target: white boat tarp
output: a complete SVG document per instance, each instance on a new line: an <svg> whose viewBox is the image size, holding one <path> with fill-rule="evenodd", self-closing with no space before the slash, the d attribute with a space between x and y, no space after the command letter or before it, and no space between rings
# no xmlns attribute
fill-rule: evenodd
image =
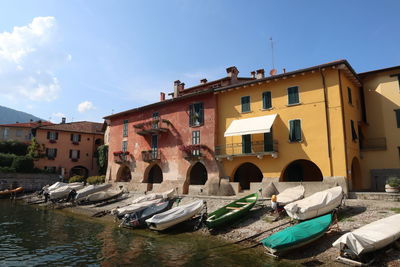
<svg viewBox="0 0 400 267"><path fill-rule="evenodd" d="M159 214L157 214L150 218L145 221L149 226L150 229L159 230L163 230L173 226L181 222L185 221L189 219L195 215L200 212L204 204L204 200L198 200L185 205L179 206L172 209Z"/></svg>
<svg viewBox="0 0 400 267"><path fill-rule="evenodd" d="M141 202L145 202L157 199L163 199L172 198L175 194L175 189L172 189L162 193L153 193L146 195L144 195L135 199L130 203L134 204L141 203Z"/></svg>
<svg viewBox="0 0 400 267"><path fill-rule="evenodd" d="M49 186L46 186L43 188L45 192L48 192L54 190L63 186L68 185L68 183L58 182L55 183Z"/></svg>
<svg viewBox="0 0 400 267"><path fill-rule="evenodd" d="M151 205L156 204L164 200L162 198L158 198L156 199L155 199L138 203L132 204L122 207L111 210L111 214L115 215L119 217L123 216L123 215L131 213L136 212L145 208L146 208Z"/></svg>
<svg viewBox="0 0 400 267"><path fill-rule="evenodd" d="M107 191L102 191L91 194L85 198L85 201L91 202L104 200L112 198L122 194L123 190L105 190Z"/></svg>
<svg viewBox="0 0 400 267"><path fill-rule="evenodd" d="M392 216L373 222L351 232L347 233L343 235L337 240L333 244L333 246L339 248L341 251L345 246L356 255L373 251L384 247L388 245L396 240L400 238L400 213Z"/></svg>
<svg viewBox="0 0 400 267"><path fill-rule="evenodd" d="M50 199L56 199L63 198L67 197L69 193L73 190L79 190L83 188L85 188L84 187L83 183L75 182L77 183L71 183L57 188L53 190L49 191L49 195Z"/></svg>
<svg viewBox="0 0 400 267"><path fill-rule="evenodd" d="M312 195L303 199L293 202L289 204L284 207L287 213L290 217L295 219L304 220L316 217L322 215L331 211L340 205L343 197L343 191L341 186L337 186L326 190L315 193Z"/></svg>
<svg viewBox="0 0 400 267"><path fill-rule="evenodd" d="M304 186L301 185L293 187L289 188L288 188L282 191L282 193L279 193L277 196L277 201L280 206L284 206L290 203L298 200L303 198L304 197L304 193L305 191Z"/></svg>
<svg viewBox="0 0 400 267"><path fill-rule="evenodd" d="M110 184L101 184L99 185L90 185L77 191L77 193L75 197L75 201L79 200L89 195L100 191L104 191L113 186Z"/></svg>

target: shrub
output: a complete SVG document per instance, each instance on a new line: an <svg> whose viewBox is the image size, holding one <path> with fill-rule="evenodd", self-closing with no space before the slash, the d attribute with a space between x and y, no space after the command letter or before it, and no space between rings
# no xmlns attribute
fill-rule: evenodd
<svg viewBox="0 0 400 267"><path fill-rule="evenodd" d="M72 176L69 180L68 182L70 183L77 182L84 182L86 180L84 176L76 175L74 176Z"/></svg>
<svg viewBox="0 0 400 267"><path fill-rule="evenodd" d="M33 159L31 157L27 156L17 156L13 161L11 167L15 169L17 171L15 172L25 173L29 173L33 171L34 167Z"/></svg>
<svg viewBox="0 0 400 267"><path fill-rule="evenodd" d="M386 184L389 184L389 186L394 187L399 187L400 185L400 178L396 177L389 177L387 181L386 180Z"/></svg>
<svg viewBox="0 0 400 267"><path fill-rule="evenodd" d="M11 154L4 154L0 153L0 167L11 167L12 164L16 156L17 155Z"/></svg>
<svg viewBox="0 0 400 267"><path fill-rule="evenodd" d="M5 153L14 154L16 155L23 156L27 153L27 149L29 145L25 143L14 141L2 141L4 142L0 142L0 153Z"/></svg>
<svg viewBox="0 0 400 267"><path fill-rule="evenodd" d="M100 184L105 182L105 176L103 175L101 176L92 176L88 178L87 177L87 182L90 184Z"/></svg>
<svg viewBox="0 0 400 267"><path fill-rule="evenodd" d="M16 171L14 168L10 167L0 167L0 173L15 173Z"/></svg>

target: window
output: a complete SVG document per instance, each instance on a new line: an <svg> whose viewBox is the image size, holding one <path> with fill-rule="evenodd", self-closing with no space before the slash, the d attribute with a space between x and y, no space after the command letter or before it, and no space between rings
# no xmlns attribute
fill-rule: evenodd
<svg viewBox="0 0 400 267"><path fill-rule="evenodd" d="M272 104L271 93L270 91L265 91L267 92L263 92L262 97L263 105L263 109L270 109L272 108Z"/></svg>
<svg viewBox="0 0 400 267"><path fill-rule="evenodd" d="M398 128L400 128L400 109L395 109L397 110L394 110L396 114L397 129Z"/></svg>
<svg viewBox="0 0 400 267"><path fill-rule="evenodd" d="M152 128L155 129L159 128L159 114L158 112L154 112L152 116L153 118Z"/></svg>
<svg viewBox="0 0 400 267"><path fill-rule="evenodd" d="M8 138L9 132L9 128L4 128L3 135L3 137L6 141Z"/></svg>
<svg viewBox="0 0 400 267"><path fill-rule="evenodd" d="M242 97L241 98L241 112L249 112L251 111L250 106L250 96L244 96Z"/></svg>
<svg viewBox="0 0 400 267"><path fill-rule="evenodd" d="M21 137L23 133L24 132L20 129L17 129L16 132L16 137Z"/></svg>
<svg viewBox="0 0 400 267"><path fill-rule="evenodd" d="M352 136L352 140L355 141L358 139L354 124L354 121L353 120L349 121L351 122L351 128Z"/></svg>
<svg viewBox="0 0 400 267"><path fill-rule="evenodd" d="M80 150L70 150L70 155L69 155L72 160L78 160L80 157Z"/></svg>
<svg viewBox="0 0 400 267"><path fill-rule="evenodd" d="M251 135L242 135L242 153L245 154L247 153L251 153Z"/></svg>
<svg viewBox="0 0 400 267"><path fill-rule="evenodd" d="M124 120L123 123L123 137L127 137L128 135L128 120Z"/></svg>
<svg viewBox="0 0 400 267"><path fill-rule="evenodd" d="M271 128L269 133L264 133L264 150L265 152L269 152L273 151L273 139L272 128Z"/></svg>
<svg viewBox="0 0 400 267"><path fill-rule="evenodd" d="M46 154L49 159L53 159L56 158L57 154L57 149L55 148L47 148L46 150Z"/></svg>
<svg viewBox="0 0 400 267"><path fill-rule="evenodd" d="M200 143L200 131L193 131L192 134L192 144L195 145L199 145ZM194 149L192 152L193 155L198 156L200 155L200 150L198 149Z"/></svg>
<svg viewBox="0 0 400 267"><path fill-rule="evenodd" d="M125 152L127 151L128 141L122 141L122 151ZM126 155L124 154L120 156L123 158L121 159L126 160Z"/></svg>
<svg viewBox="0 0 400 267"><path fill-rule="evenodd" d="M289 131L289 141L292 142L300 142L302 141L301 128L301 121L298 119L294 119L296 120L290 120L289 123L290 130Z"/></svg>
<svg viewBox="0 0 400 267"><path fill-rule="evenodd" d="M290 87L286 90L288 90L288 104L290 105L295 104L299 104L299 96L298 87L296 86L292 87Z"/></svg>
<svg viewBox="0 0 400 267"><path fill-rule="evenodd" d="M71 134L71 141L74 143L79 143L81 140L81 135L79 134Z"/></svg>
<svg viewBox="0 0 400 267"><path fill-rule="evenodd" d="M151 138L152 142L151 141L152 158L155 159L159 157L157 157L158 155L158 136L156 135L152 135L152 140Z"/></svg>
<svg viewBox="0 0 400 267"><path fill-rule="evenodd" d="M189 106L189 125L192 126L199 126L203 124L204 122L204 114L203 103L195 103L190 105Z"/></svg>
<svg viewBox="0 0 400 267"><path fill-rule="evenodd" d="M347 87L348 95L348 102L351 106L353 104L352 101L352 95L351 88L349 87Z"/></svg>
<svg viewBox="0 0 400 267"><path fill-rule="evenodd" d="M52 141L58 140L58 133L56 132L47 132L47 139L51 140Z"/></svg>

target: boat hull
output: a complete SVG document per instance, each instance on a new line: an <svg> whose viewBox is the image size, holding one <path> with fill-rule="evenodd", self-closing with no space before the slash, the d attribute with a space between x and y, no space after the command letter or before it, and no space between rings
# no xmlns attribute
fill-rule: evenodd
<svg viewBox="0 0 400 267"><path fill-rule="evenodd" d="M24 188L20 187L17 188L9 190L0 191L0 198L8 198L19 193L22 193L24 190Z"/></svg>

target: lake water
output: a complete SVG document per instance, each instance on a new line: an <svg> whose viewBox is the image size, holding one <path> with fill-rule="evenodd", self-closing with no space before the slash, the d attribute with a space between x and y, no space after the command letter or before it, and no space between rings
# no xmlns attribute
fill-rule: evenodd
<svg viewBox="0 0 400 267"><path fill-rule="evenodd" d="M0 200L0 266L124 266L263 266L294 266L287 263L273 261L258 250L250 249L235 245L229 245L219 240L191 233L166 233L162 234L146 230L134 230L119 228L116 224L101 222L95 219L70 215L60 211L49 210L39 207L26 205L19 202L7 200Z"/></svg>

